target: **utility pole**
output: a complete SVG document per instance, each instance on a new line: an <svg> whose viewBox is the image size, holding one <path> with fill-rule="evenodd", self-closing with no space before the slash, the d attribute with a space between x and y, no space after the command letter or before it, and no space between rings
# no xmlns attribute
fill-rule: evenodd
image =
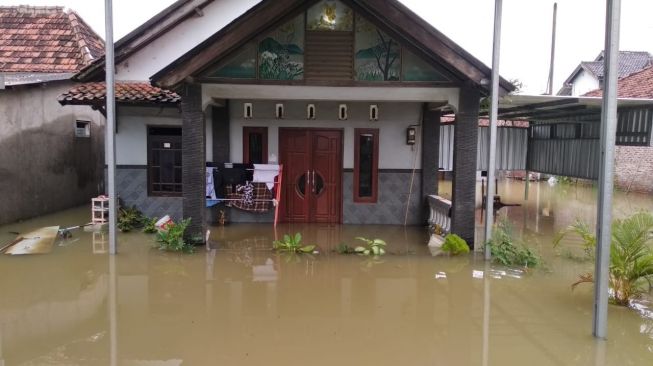
<svg viewBox="0 0 653 366"><path fill-rule="evenodd" d="M554 3L553 10L552 36L551 45L551 53L549 75L548 79L547 92L548 95L553 95L554 72L555 54L556 41L557 19L557 3Z"/></svg>
<svg viewBox="0 0 653 366"><path fill-rule="evenodd" d="M499 73L500 57L501 26L502 8L502 0L495 0L494 30L492 68L491 85L491 93L490 122L489 129L488 164L487 179L488 181L486 194L485 229L485 239L486 243L492 238L492 228L494 221L494 195L496 182L495 181L496 155L497 125L498 104L499 100L499 85L500 77ZM490 245L485 245L485 259L490 261L491 257Z"/></svg>

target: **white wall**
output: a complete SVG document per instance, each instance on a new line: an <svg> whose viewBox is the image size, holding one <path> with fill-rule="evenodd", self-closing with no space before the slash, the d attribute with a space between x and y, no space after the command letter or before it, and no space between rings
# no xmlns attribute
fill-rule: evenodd
<svg viewBox="0 0 653 366"><path fill-rule="evenodd" d="M257 4L260 0L216 0L203 9L203 16L192 16L147 46L141 49L127 59L117 65L116 80L144 81L202 42L244 13L250 8Z"/></svg>
<svg viewBox="0 0 653 366"><path fill-rule="evenodd" d="M577 77L573 80L572 85L572 96L580 96L586 93L599 88L599 81L593 76L584 70L581 70Z"/></svg>
<svg viewBox="0 0 653 366"><path fill-rule="evenodd" d="M147 125L176 125L181 126L181 117L178 109L168 108L121 107L118 111L117 119L118 123L117 127L118 131L116 135L116 165L147 165Z"/></svg>
<svg viewBox="0 0 653 366"><path fill-rule="evenodd" d="M354 128L378 128L380 132L380 146L379 169L409 169L413 167L415 157L417 153L416 168L421 168L421 150L416 146L406 145L406 129L411 125L418 125L421 120L422 103L378 103L380 120L376 122L369 122L369 103L348 103L349 119L344 122L337 119L339 102L315 102L317 120L306 120L306 108L307 102L283 102L286 116L284 120L277 120L274 113L276 102L268 101L253 101L254 118L250 120L243 119L243 103L251 101L233 100L229 103L231 119L230 133L231 161L237 163L243 160L242 143L242 132L244 126L253 126L268 127L268 153L278 155L279 127L303 127L344 128L344 163L343 168L348 169L354 168Z"/></svg>
<svg viewBox="0 0 653 366"><path fill-rule="evenodd" d="M147 125L181 126L181 116L178 108L143 107L121 107L118 112L118 132L116 135L116 165L147 165ZM207 161L212 161L213 157L212 140L212 128L210 112L205 116L206 126L206 157Z"/></svg>

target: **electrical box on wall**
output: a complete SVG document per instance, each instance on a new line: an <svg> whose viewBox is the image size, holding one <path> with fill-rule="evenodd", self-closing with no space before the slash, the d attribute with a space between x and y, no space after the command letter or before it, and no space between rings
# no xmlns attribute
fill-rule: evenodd
<svg viewBox="0 0 653 366"><path fill-rule="evenodd" d="M244 107L243 116L245 119L252 119L253 117L253 107L252 103L244 103Z"/></svg>
<svg viewBox="0 0 653 366"><path fill-rule="evenodd" d="M415 127L412 126L407 128L407 132L406 141L407 145L415 145L416 143L416 134L417 132Z"/></svg>

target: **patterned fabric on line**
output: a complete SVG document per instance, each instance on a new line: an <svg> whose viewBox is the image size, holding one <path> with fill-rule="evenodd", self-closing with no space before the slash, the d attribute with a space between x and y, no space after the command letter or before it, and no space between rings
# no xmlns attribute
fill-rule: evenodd
<svg viewBox="0 0 653 366"><path fill-rule="evenodd" d="M267 189L266 183L251 183L247 183L252 186L251 193L251 199L249 199L249 189L244 187L248 185L237 187L236 191L241 193L229 193L227 199L237 199L237 201L228 201L228 206L251 212L262 213L269 211L271 205L272 195L271 191Z"/></svg>

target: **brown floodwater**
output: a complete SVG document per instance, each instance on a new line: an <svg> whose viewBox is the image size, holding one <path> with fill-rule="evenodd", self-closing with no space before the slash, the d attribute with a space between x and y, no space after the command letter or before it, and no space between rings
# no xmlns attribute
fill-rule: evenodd
<svg viewBox="0 0 653 366"><path fill-rule="evenodd" d="M529 245L543 253L545 267L527 272L486 265L479 255L461 258L433 257L426 246L428 235L424 227L281 225L275 230L269 225L232 225L212 228L211 240L216 249L208 251L202 247L189 256L152 250L153 237L138 233L120 234L119 255L109 258L105 234L75 231L73 238L57 242L51 254L15 257L0 255L0 365L398 365L653 365L653 306L645 299L638 303L639 311L613 306L609 310L609 339L604 343L591 337L592 285L569 290L577 275L592 270L592 263L574 261L550 248L552 234L578 218L594 221L595 189L565 185L531 184L530 201L523 202L523 182L501 183L499 189L503 202L525 204L502 209ZM88 208L79 208L0 228L0 244L14 239L12 232L26 232L42 226L71 226L88 221ZM339 243L354 245L356 236L385 239L391 252L377 260L332 252ZM313 256L288 256L270 251L274 237L301 231L307 244L317 244L322 252ZM615 216L622 216L641 209L653 210L652 196L616 194ZM572 241L568 248L578 249L579 242Z"/></svg>

